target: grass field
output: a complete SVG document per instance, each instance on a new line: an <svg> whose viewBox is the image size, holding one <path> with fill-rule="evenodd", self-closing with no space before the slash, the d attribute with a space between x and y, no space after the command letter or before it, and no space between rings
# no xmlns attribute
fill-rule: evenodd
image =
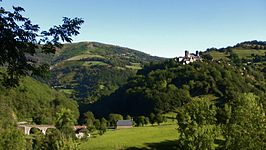
<svg viewBox="0 0 266 150"><path fill-rule="evenodd" d="M125 149L129 150L134 149L134 150L139 149L172 149L177 146L176 145L176 141L179 135L178 136L178 131L176 130L177 126L176 124L171 124L173 125L150 126L144 127L136 127L128 129L108 130L104 135L100 136L100 135L94 138L88 138L90 139L86 142L79 145L79 149L82 150L118 150Z"/></svg>
<svg viewBox="0 0 266 150"><path fill-rule="evenodd" d="M215 60L222 59L228 60L228 57L227 59L228 55L224 54L226 53L216 51L212 51L211 53L210 51L210 54Z"/></svg>
<svg viewBox="0 0 266 150"><path fill-rule="evenodd" d="M244 58L249 57L253 54L261 56L264 56L266 51L266 50L250 50L244 49L246 50L240 49L235 49L234 51L240 58Z"/></svg>
<svg viewBox="0 0 266 150"><path fill-rule="evenodd" d="M265 54L266 50L262 50L246 49L233 49L233 52L237 54L240 58L247 58L251 57L252 54L262 56L266 55ZM228 60L228 57L229 55L223 52L213 51L211 51L210 54L214 59L223 59Z"/></svg>

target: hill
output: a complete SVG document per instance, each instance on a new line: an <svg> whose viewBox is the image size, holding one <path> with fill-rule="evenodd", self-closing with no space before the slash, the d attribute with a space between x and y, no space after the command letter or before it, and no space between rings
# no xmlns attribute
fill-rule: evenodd
<svg viewBox="0 0 266 150"><path fill-rule="evenodd" d="M51 77L49 83L51 86L64 92L73 98L79 101L79 102L92 103L96 101L101 97L109 95L126 82L128 78L134 76L138 70L142 68L146 64L159 61L164 60L163 58L155 57L132 49L126 48L94 42L80 42L82 43L65 44L62 49L58 50L54 57L52 59L48 59L48 57L42 57L43 61L49 62L51 65Z"/></svg>
<svg viewBox="0 0 266 150"><path fill-rule="evenodd" d="M240 93L247 93L252 92L264 99L266 91L266 84L265 80L266 76L266 71L264 49L252 49L252 47L245 47L238 44L237 46L220 49L209 49L205 52L201 53L204 59L203 62L197 62L186 65L183 65L173 60L169 60L155 64L147 65L142 69L137 71L137 75L129 79L127 83L121 87L109 96L105 97L99 102L92 105L87 105L87 109L91 110L98 115L106 115L111 112L114 113L120 113L125 115L129 114L133 116L143 115L147 115L152 112L159 113L164 113L169 111L173 111L177 108L185 104L195 97L206 97L220 105L223 105L236 97ZM212 59L210 61L206 55L211 55ZM263 100L260 101L265 104Z"/></svg>
<svg viewBox="0 0 266 150"><path fill-rule="evenodd" d="M256 41L247 41L245 42L239 43L234 46L229 46L225 48L219 48L221 49L214 48L210 48L205 51L207 52L203 52L203 55L210 54L214 60L228 60L232 59L230 57L231 54L236 54L238 57L246 62L248 62L247 61L256 63L257 62L266 61L265 57L266 55L266 42Z"/></svg>
<svg viewBox="0 0 266 150"><path fill-rule="evenodd" d="M30 123L39 124L54 124L55 122L56 113L63 107L68 108L73 112L76 117L80 116L79 115L77 104L75 101L68 98L66 96L44 84L29 77L24 77L21 81L19 86L14 88L8 89L0 85L0 131L2 126L6 127L9 124L15 123L18 121L26 121Z"/></svg>

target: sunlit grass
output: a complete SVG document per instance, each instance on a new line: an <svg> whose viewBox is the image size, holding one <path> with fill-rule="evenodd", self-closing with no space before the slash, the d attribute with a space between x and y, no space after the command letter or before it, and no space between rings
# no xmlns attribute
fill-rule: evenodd
<svg viewBox="0 0 266 150"><path fill-rule="evenodd" d="M143 148L147 148L147 144L154 143L158 143L171 140L177 140L177 139L179 135L177 129L176 131L177 125L175 124L171 124L173 125L150 126L144 127L136 127L128 129L109 130L105 134L101 136L97 136L96 138L91 138L86 142L81 144L79 147L82 150L110 150L123 149L131 147Z"/></svg>

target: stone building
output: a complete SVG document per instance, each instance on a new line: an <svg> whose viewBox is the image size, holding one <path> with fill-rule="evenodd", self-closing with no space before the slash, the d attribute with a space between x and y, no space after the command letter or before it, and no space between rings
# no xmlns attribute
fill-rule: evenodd
<svg viewBox="0 0 266 150"><path fill-rule="evenodd" d="M196 54L192 53L189 53L189 51L185 51L185 56L183 56L175 58L175 62L176 61L183 64L183 65L191 63L196 61L200 61L202 60L200 56L198 51L196 51Z"/></svg>

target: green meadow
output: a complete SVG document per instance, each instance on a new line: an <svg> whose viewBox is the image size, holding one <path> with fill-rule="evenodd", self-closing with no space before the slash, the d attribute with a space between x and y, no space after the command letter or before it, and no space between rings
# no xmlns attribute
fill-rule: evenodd
<svg viewBox="0 0 266 150"><path fill-rule="evenodd" d="M240 58L250 58L253 54L255 55L264 56L266 51L266 50L262 50L246 49L233 49L233 52L237 54ZM229 54L227 54L224 52L215 51L211 51L210 54L213 58L217 60L218 59L230 60L229 59Z"/></svg>
<svg viewBox="0 0 266 150"><path fill-rule="evenodd" d="M176 130L177 126L176 124L164 124L159 126L155 125L156 126L135 127L127 129L119 129L109 130L103 135L98 135L95 137L91 137L85 142L80 144L79 147L80 150L119 150L124 149L128 150L135 149L133 150L140 149L172 149L177 146L177 139L179 135L177 129Z"/></svg>

